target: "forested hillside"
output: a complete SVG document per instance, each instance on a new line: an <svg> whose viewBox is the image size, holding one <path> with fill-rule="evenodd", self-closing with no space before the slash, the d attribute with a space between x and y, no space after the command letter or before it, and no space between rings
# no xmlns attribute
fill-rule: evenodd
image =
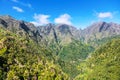
<svg viewBox="0 0 120 80"><path fill-rule="evenodd" d="M92 54L92 55L79 65L78 68L80 72L80 74L74 79L77 80L120 80L120 75L119 77L120 73L120 39L113 39L113 40L109 42L103 46L102 46L99 48L93 53Z"/></svg>
<svg viewBox="0 0 120 80"><path fill-rule="evenodd" d="M58 56L59 58L58 62L61 67L62 67L63 71L64 71L72 78L76 76L77 74L78 76L79 71L77 69L78 64L82 61L86 59L90 54L93 50L94 52L94 48L89 45L88 45L76 40L73 40L73 42L63 47Z"/></svg>
<svg viewBox="0 0 120 80"><path fill-rule="evenodd" d="M51 51L45 48L46 47L41 47L37 45L34 41L30 40L15 34L7 30L0 28L0 80L67 80L68 78L66 74L61 70L59 66L54 64L54 60L52 56Z"/></svg>

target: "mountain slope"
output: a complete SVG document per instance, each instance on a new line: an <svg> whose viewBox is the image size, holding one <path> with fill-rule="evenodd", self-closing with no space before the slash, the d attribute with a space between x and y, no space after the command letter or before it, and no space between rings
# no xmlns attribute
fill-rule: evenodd
<svg viewBox="0 0 120 80"><path fill-rule="evenodd" d="M37 27L33 25L34 24L28 22L22 21L17 20L8 15L4 16L0 16L0 23L1 27L3 27L13 32L22 36L27 36L25 37L30 38L32 39L38 43L41 42L40 44L43 43L47 45L48 45L53 42L59 43L63 45L72 42L72 39L76 39L79 40L80 38L80 36L79 31L81 30L77 30L75 27L68 25L64 24L60 24L54 25L56 24L51 24L51 23L44 26L39 26Z"/></svg>
<svg viewBox="0 0 120 80"><path fill-rule="evenodd" d="M48 45L49 44L52 42L53 44L53 41L57 43L59 43L63 45L67 44L73 41L71 40L74 39L80 40L78 39L80 39L79 30L78 30L74 27L69 25L63 24L56 24L58 25L52 24L48 24L44 26L39 26L38 29L39 31L42 35L44 39L48 41Z"/></svg>
<svg viewBox="0 0 120 80"><path fill-rule="evenodd" d="M6 28L11 31L17 34L19 34L23 36L26 35L27 38L31 38L32 39L38 43L41 42L40 44L44 43L47 46L52 43L58 43L63 45L68 44L74 39L76 40L80 40L86 43L90 43L91 42L100 39L98 40L105 38L113 36L120 35L120 24L114 23L98 22L94 23L85 29L84 30L78 29L77 29L73 26L68 25L64 24L51 24L51 23L44 26L39 26L37 27L35 26L31 23L23 21L16 20L10 16L6 15L7 16L0 16L0 25L5 28Z"/></svg>
<svg viewBox="0 0 120 80"><path fill-rule="evenodd" d="M94 52L94 48L89 45L85 44L80 41L76 40L73 41L69 44L63 47L60 52L58 56L59 57L58 62L61 67L65 73L66 72L71 78L71 79L75 77L75 76L79 74L79 70L78 72L77 67L81 61L85 60L90 54L93 50Z"/></svg>
<svg viewBox="0 0 120 80"><path fill-rule="evenodd" d="M5 28L11 31L16 34L18 34L22 36L27 36L25 37L30 38L37 42L41 42L40 41L42 37L39 33L35 26L31 23L23 21L20 21L15 19L8 15L4 16L0 16L0 26Z"/></svg>
<svg viewBox="0 0 120 80"><path fill-rule="evenodd" d="M84 29L82 33L83 33L82 36L84 39L84 41L89 43L91 41L104 38L113 36L120 35L120 24L113 23L111 22L112 23L100 22L96 22L98 23L94 23L90 26L88 28Z"/></svg>
<svg viewBox="0 0 120 80"><path fill-rule="evenodd" d="M120 69L120 45L119 47L120 43L120 39L113 39L112 41L107 43L106 45L102 46L93 53L86 61L81 64L80 63L79 69L81 73L74 79L76 80L99 80L97 79L102 80L120 80L120 71L119 73Z"/></svg>

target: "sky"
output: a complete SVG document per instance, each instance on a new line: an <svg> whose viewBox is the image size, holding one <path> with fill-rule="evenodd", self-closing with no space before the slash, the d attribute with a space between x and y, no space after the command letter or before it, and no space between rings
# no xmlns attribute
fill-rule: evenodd
<svg viewBox="0 0 120 80"><path fill-rule="evenodd" d="M85 28L91 24L95 22L103 21L107 22L111 22L120 23L120 0L0 0L0 15L9 15L15 18L16 19L20 20L24 20L28 22L30 22L36 25L36 26L43 25L50 23L59 24L66 24L75 26L75 27L84 29Z"/></svg>

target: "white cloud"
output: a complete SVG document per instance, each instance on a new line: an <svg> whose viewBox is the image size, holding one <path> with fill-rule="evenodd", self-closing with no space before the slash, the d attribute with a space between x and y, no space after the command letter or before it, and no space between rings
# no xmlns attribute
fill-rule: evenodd
<svg viewBox="0 0 120 80"><path fill-rule="evenodd" d="M23 9L19 8L20 7L13 6L13 9L17 11L18 12L24 12Z"/></svg>
<svg viewBox="0 0 120 80"><path fill-rule="evenodd" d="M97 14L98 18L113 18L113 14L110 12L101 12Z"/></svg>
<svg viewBox="0 0 120 80"><path fill-rule="evenodd" d="M31 22L32 23L37 26L46 24L50 23L49 19L50 15L40 14L34 14L34 17L32 17L36 20Z"/></svg>
<svg viewBox="0 0 120 80"><path fill-rule="evenodd" d="M54 22L58 24L65 24L72 25L72 22L69 20L71 20L71 16L68 14L64 14L62 15L61 15L57 18L55 18Z"/></svg>
<svg viewBox="0 0 120 80"><path fill-rule="evenodd" d="M16 0L11 0L11 1L21 5L29 8L32 8L32 5L29 3L24 3L20 1Z"/></svg>

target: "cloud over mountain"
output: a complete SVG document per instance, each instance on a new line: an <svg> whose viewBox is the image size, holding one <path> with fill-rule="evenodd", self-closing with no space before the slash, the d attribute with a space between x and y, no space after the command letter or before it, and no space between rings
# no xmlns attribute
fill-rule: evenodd
<svg viewBox="0 0 120 80"><path fill-rule="evenodd" d="M100 13L99 12L97 16L99 17L97 18L113 18L113 14L110 12L101 12Z"/></svg>
<svg viewBox="0 0 120 80"><path fill-rule="evenodd" d="M54 19L54 22L58 24L65 24L72 25L71 18L72 17L68 14L63 14L61 15L57 18Z"/></svg>
<svg viewBox="0 0 120 80"><path fill-rule="evenodd" d="M34 14L34 17L33 17L35 21L30 22L37 26L46 24L50 23L49 19L50 15L40 14Z"/></svg>

